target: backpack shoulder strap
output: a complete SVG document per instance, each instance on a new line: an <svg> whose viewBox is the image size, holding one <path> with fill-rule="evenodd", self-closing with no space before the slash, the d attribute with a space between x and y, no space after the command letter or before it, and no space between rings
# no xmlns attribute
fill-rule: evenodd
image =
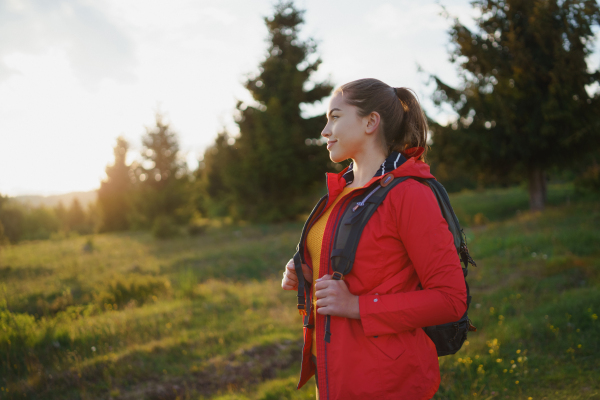
<svg viewBox="0 0 600 400"><path fill-rule="evenodd" d="M392 174L388 174L379 181L363 194L353 198L344 212L335 233L333 250L330 255L334 279L341 279L342 276L348 274L352 269L356 250L362 233L366 225L373 214L392 188L409 178L409 177L394 178Z"/></svg>

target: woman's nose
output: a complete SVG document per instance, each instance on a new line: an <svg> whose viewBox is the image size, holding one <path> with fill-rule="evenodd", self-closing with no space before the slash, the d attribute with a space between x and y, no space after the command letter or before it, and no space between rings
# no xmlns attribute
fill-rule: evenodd
<svg viewBox="0 0 600 400"><path fill-rule="evenodd" d="M328 126L327 124L321 133L321 136L328 138L330 135L331 137L331 132L328 128Z"/></svg>

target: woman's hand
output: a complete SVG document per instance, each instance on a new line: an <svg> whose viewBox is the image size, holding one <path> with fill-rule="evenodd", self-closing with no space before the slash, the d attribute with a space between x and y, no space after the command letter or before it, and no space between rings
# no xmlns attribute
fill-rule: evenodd
<svg viewBox="0 0 600 400"><path fill-rule="evenodd" d="M297 274L296 273L293 259L290 259L283 274L282 285L283 290L297 290L298 282ZM305 281L309 285L312 281L312 272L307 264L302 264L302 269Z"/></svg>
<svg viewBox="0 0 600 400"><path fill-rule="evenodd" d="M344 280L333 280L331 275L325 275L316 280L316 285L317 313L324 315L330 315L348 318L360 319L359 304L359 297L350 293Z"/></svg>

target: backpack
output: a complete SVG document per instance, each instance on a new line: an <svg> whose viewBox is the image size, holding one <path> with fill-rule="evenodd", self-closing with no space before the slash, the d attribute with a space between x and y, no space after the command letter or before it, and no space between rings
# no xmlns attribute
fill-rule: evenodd
<svg viewBox="0 0 600 400"><path fill-rule="evenodd" d="M459 256L464 265L462 269L467 291L467 312L471 301L469 287L466 281L468 273L468 263L477 266L469 254L464 233L452 208L446 191L442 185L433 178L427 179L412 176L396 178L389 172L364 192L351 200L343 213L334 236L334 245L331 254L331 263L333 271L332 279L339 280L353 269L354 258L363 229L377 208L382 202L389 191L398 184L408 179L414 179L430 187L436 197L443 216L448 223L448 227L453 236L456 249ZM457 321L435 326L423 327L425 332L436 346L438 357L456 353L461 347L467 337L467 332L476 330L465 312L462 318ZM310 288L305 284L302 268L305 238L312 224L320 214L326 203L327 196L323 196L311 213L304 226L294 259L295 268L298 278L298 307L300 314L304 316L304 327L314 329L313 325L308 324L309 317L306 306L311 304L310 295ZM330 316L327 314L325 325L325 341L329 343L331 339L330 324Z"/></svg>

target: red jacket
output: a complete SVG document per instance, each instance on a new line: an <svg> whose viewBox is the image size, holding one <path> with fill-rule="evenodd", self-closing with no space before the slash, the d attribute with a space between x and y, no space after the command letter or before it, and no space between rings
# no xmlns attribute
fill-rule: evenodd
<svg viewBox="0 0 600 400"><path fill-rule="evenodd" d="M323 400L345 399L402 399L411 400L430 399L437 391L440 381L439 365L435 346L421 328L456 321L466 312L466 289L460 263L452 236L442 215L435 197L430 188L410 178L392 189L366 225L358 245L353 269L344 279L351 293L359 296L360 320L331 316L331 343L323 341L325 317L317 313L316 321L311 311L309 323L316 328L319 396ZM337 210L345 201L339 201L326 224L321 254L319 277L331 272L329 248L337 222ZM392 171L395 177L408 176L432 178L428 165L417 159L421 152ZM315 373L311 357L312 331L305 327L302 366L298 388L302 387ZM338 174L327 174L328 198L325 210L330 206L345 186L344 171ZM304 246L304 258L312 269L309 253ZM380 179L379 175L373 178L365 187ZM363 190L356 190L347 195L353 197Z"/></svg>

